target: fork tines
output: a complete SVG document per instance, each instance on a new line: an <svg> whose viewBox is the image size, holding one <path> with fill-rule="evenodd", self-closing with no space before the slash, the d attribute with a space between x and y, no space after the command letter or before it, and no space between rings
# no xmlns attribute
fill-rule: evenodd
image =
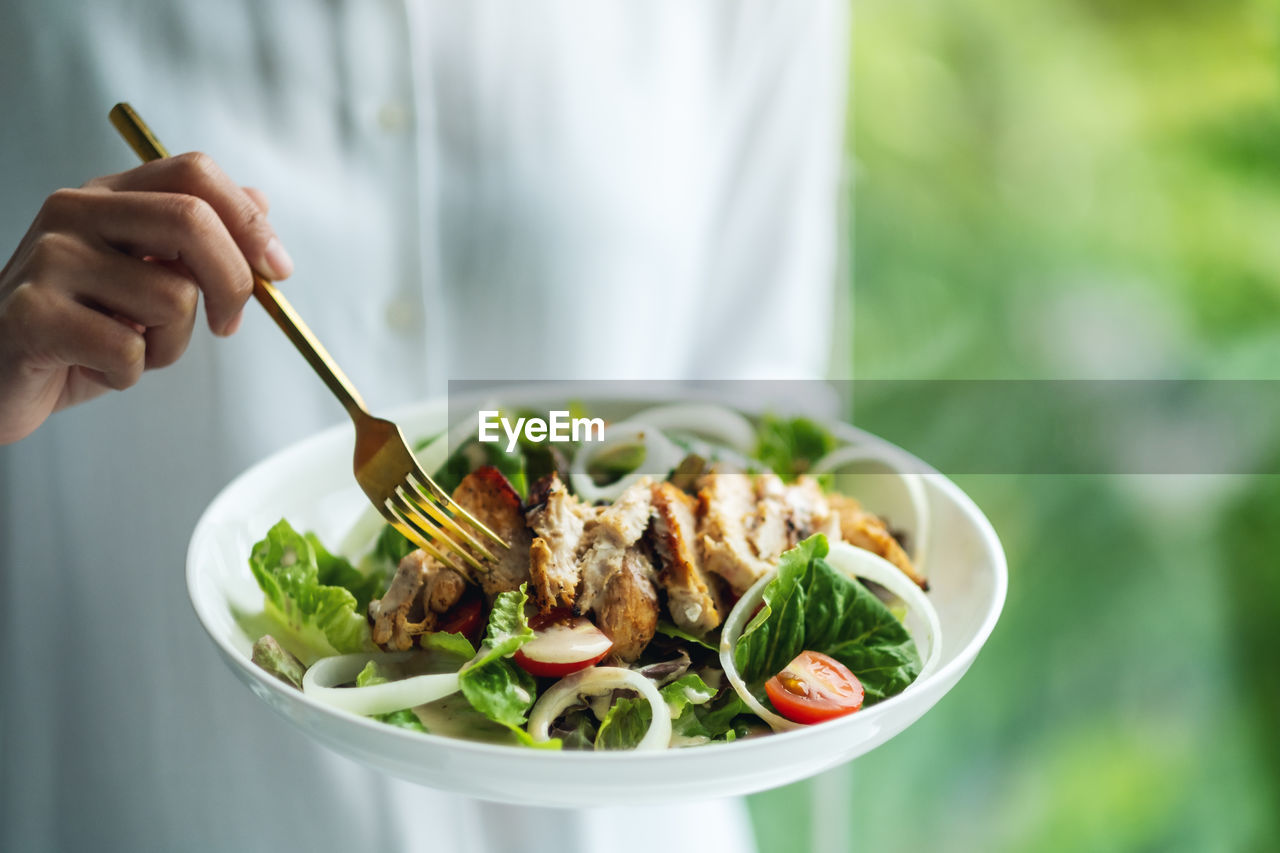
<svg viewBox="0 0 1280 853"><path fill-rule="evenodd" d="M441 563L465 574L466 573L446 552L460 557L476 570L483 571L485 567L475 555L486 561L498 560L460 521L473 528L505 549L507 543L454 501L419 468L415 466L383 505L383 515L400 533ZM455 537L465 540L469 548L459 543Z"/></svg>

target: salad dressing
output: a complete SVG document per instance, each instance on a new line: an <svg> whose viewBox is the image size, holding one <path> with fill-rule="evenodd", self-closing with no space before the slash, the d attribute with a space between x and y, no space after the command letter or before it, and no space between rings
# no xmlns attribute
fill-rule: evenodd
<svg viewBox="0 0 1280 853"><path fill-rule="evenodd" d="M513 737L509 730L495 724L474 709L461 693L456 693L433 702L417 706L412 709L429 733L438 735L498 744L512 744Z"/></svg>

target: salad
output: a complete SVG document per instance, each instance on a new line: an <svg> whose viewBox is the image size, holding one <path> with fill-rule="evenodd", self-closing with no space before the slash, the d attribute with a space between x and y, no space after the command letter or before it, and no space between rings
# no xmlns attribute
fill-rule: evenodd
<svg viewBox="0 0 1280 853"><path fill-rule="evenodd" d="M702 404L655 408L610 425L605 442L551 445L524 440L509 448L452 431L429 442L419 455L440 461L432 477L461 506L510 545L482 568L445 564L425 554L389 525L375 525L355 563L328 551L317 536L280 521L253 547L249 562L273 629L254 643L253 662L313 698L402 729L541 749L650 750L728 741L840 718L902 692L920 677L925 662L904 622L908 608L928 621L930 656L938 649L937 618L927 600L920 538L900 532L839 489L841 467L879 457L862 448L840 445L823 427L807 419L765 416L753 422L731 410ZM914 475L900 474L913 500L917 535L926 525Z"/></svg>

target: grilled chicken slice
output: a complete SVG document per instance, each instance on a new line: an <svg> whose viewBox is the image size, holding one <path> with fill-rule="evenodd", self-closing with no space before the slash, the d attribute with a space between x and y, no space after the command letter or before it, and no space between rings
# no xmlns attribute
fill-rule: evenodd
<svg viewBox="0 0 1280 853"><path fill-rule="evenodd" d="M596 625L615 643L610 658L616 662L629 664L638 658L655 634L659 613L658 597L652 580L653 566L641 550L634 547L624 551L618 570L609 576L596 603Z"/></svg>
<svg viewBox="0 0 1280 853"><path fill-rule="evenodd" d="M616 662L628 663L635 660L651 640L656 630L659 604L652 578L654 566L641 549L641 538L649 527L652 496L652 483L647 476L631 486L611 505L602 509L585 523L578 568L581 580L574 604L574 611L581 615L593 614L595 623L615 644L611 657Z"/></svg>
<svg viewBox="0 0 1280 853"><path fill-rule="evenodd" d="M422 601L425 612L432 614L443 614L459 602L467 588L467 580L456 570L442 565L418 551L423 554L427 561L426 578L423 586Z"/></svg>
<svg viewBox="0 0 1280 853"><path fill-rule="evenodd" d="M755 476L754 485L756 503L753 511L746 519L747 537L757 557L768 563L774 562L780 554L794 545L796 540L791 522L793 514L789 501L788 488L775 473L763 473Z"/></svg>
<svg viewBox="0 0 1280 853"><path fill-rule="evenodd" d="M827 496L822 490L816 479L801 475L796 482L785 489L785 498L789 513L789 523L793 537L792 546L817 533L823 533L830 539L838 539L840 535L840 525L838 516L832 509Z"/></svg>
<svg viewBox="0 0 1280 853"><path fill-rule="evenodd" d="M595 511L569 492L556 474L552 473L535 484L530 497L537 502L524 513L528 524L537 535L532 541L529 567L531 596L543 613L555 607L571 606L574 602L580 577L577 559L587 519L594 517Z"/></svg>
<svg viewBox="0 0 1280 853"><path fill-rule="evenodd" d="M757 476L754 484L758 501L755 511L747 523L748 537L760 559L772 564L780 554L815 533L824 533L830 538L840 539L839 519L832 510L816 479L802 476L793 484L787 485L774 473L765 473Z"/></svg>
<svg viewBox="0 0 1280 853"><path fill-rule="evenodd" d="M722 577L736 595L741 595L768 569L767 564L758 558L748 538L747 523L754 515L757 504L751 476L746 474L712 472L699 479L698 542L703 569Z"/></svg>
<svg viewBox="0 0 1280 853"><path fill-rule="evenodd" d="M838 493L830 493L827 497L828 502L839 522L840 537L850 544L877 554L896 566L915 583L924 590L928 590L928 581L914 567L905 551L892 535L883 521L877 516L863 509L857 500Z"/></svg>
<svg viewBox="0 0 1280 853"><path fill-rule="evenodd" d="M652 482L645 476L625 490L613 504L603 509L585 524L578 569L581 580L574 605L575 613L584 614L594 610L609 578L620 570L624 554L637 543L648 527L650 519Z"/></svg>
<svg viewBox="0 0 1280 853"><path fill-rule="evenodd" d="M507 549L487 546L498 559L496 563L485 562L483 570L470 569L490 602L499 593L518 589L521 584L528 581L532 535L527 527L519 495L500 471L492 466L482 466L464 477L452 494L452 499L509 544ZM477 531L472 532L477 540L485 545L487 538Z"/></svg>
<svg viewBox="0 0 1280 853"><path fill-rule="evenodd" d="M426 629L420 594L424 586L425 578L424 552L418 549L402 559L392 580L382 598L370 601L368 611L372 624L372 640L384 649L402 651L411 648L416 637Z"/></svg>
<svg viewBox="0 0 1280 853"><path fill-rule="evenodd" d="M628 546L638 541L648 527L651 503L652 481L647 477L642 477L628 488L610 505L600 510L589 530L593 543L606 538L620 545Z"/></svg>
<svg viewBox="0 0 1280 853"><path fill-rule="evenodd" d="M458 572L441 564L419 549L412 552L402 559L383 598L369 602L369 615L372 622L372 639L383 649L402 651L412 647L418 635L434 629L438 615L448 610L461 598L467 582Z"/></svg>
<svg viewBox="0 0 1280 853"><path fill-rule="evenodd" d="M652 492L653 517L652 540L661 564L657 580L666 592L668 609L673 620L678 627L695 635L702 635L718 626L723 618L722 603L717 601L716 590L704 575L697 545L697 501L672 484L664 482L654 485Z"/></svg>

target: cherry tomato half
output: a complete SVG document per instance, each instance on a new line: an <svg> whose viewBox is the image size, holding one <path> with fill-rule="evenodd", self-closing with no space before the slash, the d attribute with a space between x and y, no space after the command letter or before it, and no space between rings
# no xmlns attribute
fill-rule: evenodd
<svg viewBox="0 0 1280 853"><path fill-rule="evenodd" d="M865 693L860 682L846 666L826 654L807 650L802 652L779 673L765 683L766 692L775 709L788 720L803 724L816 723L853 713L861 708Z"/></svg>

